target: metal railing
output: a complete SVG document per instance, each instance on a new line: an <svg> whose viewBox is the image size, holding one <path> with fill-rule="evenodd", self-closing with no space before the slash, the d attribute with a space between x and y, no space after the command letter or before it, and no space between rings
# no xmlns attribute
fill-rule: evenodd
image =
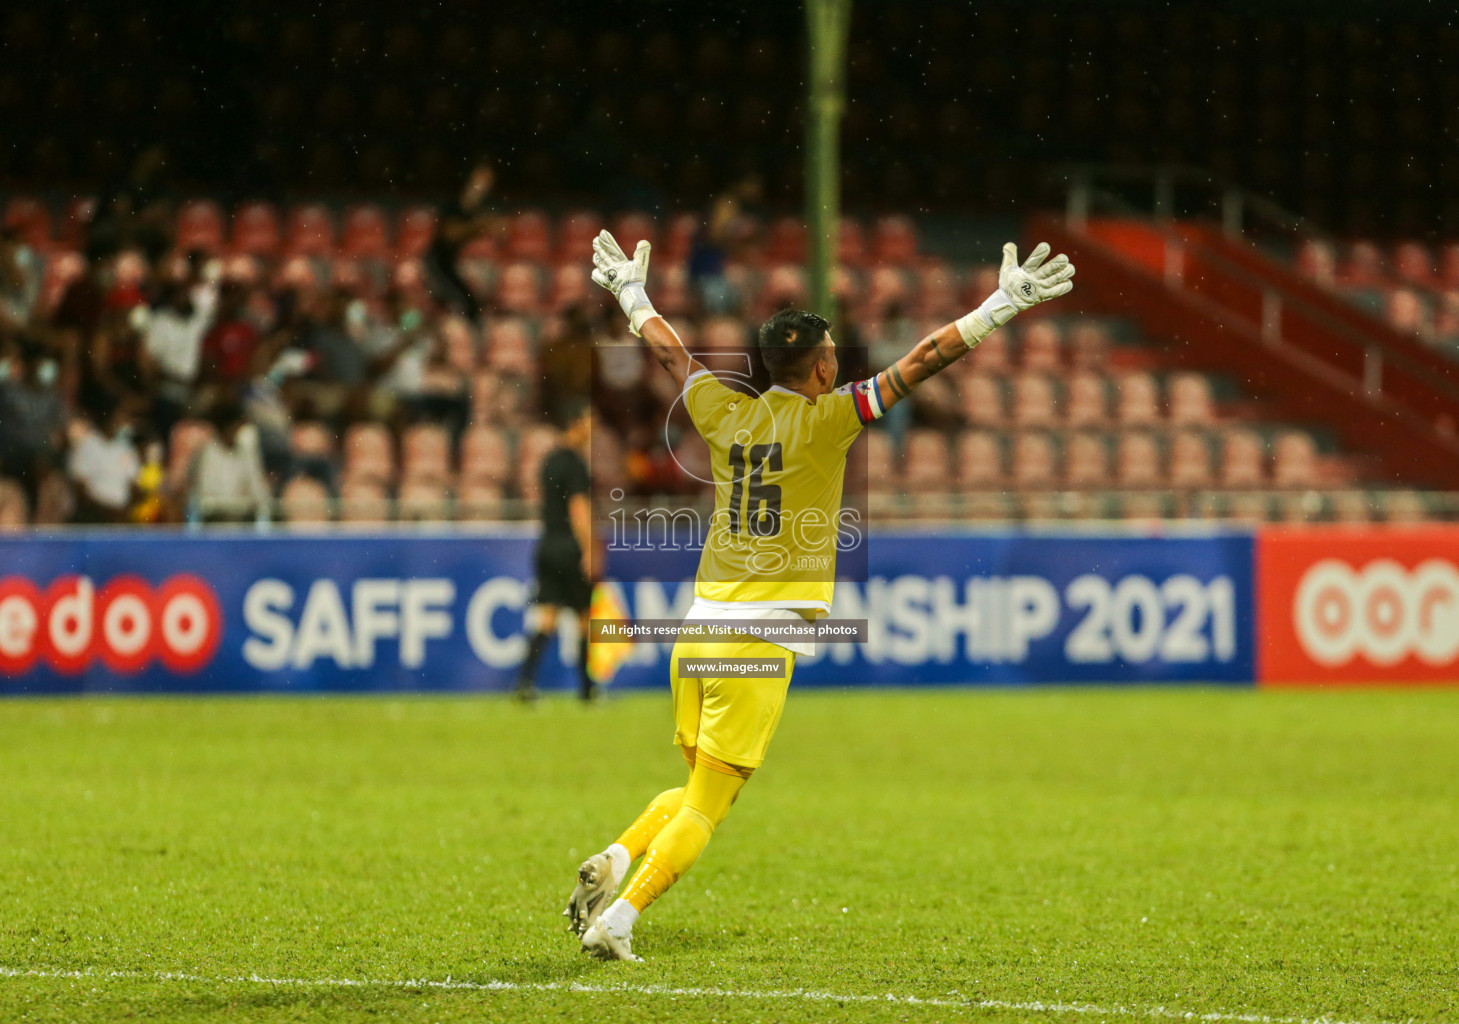
<svg viewBox="0 0 1459 1024"><path fill-rule="evenodd" d="M1193 251L1228 278L1260 297L1260 316L1252 325L1265 343L1277 349L1286 345L1282 319L1289 312L1306 320L1360 352L1362 370L1355 378L1330 361L1320 360L1308 350L1289 348L1291 354L1299 354L1310 370L1339 375L1356 386L1371 403L1385 398L1383 383L1385 367L1390 364L1425 381L1448 400L1459 404L1459 386L1434 375L1405 353L1386 343L1381 337L1365 333L1312 302L1283 292L1255 273L1206 246L1193 243L1163 225L1172 220L1199 214L1201 208L1179 207L1174 197L1177 184L1203 185L1220 210L1223 229L1228 237L1244 238L1249 215L1256 212L1267 222L1295 235L1326 237L1315 225L1264 197L1260 197L1207 172L1181 167L1154 168L1082 165L1068 169L1069 187L1066 212L1071 228L1083 232L1091 216L1102 210L1121 216L1149 219L1152 215L1165 238L1163 277L1168 288L1190 290L1186 282L1187 253ZM1136 183L1149 188L1150 206L1148 211L1103 182ZM1396 403L1387 403L1390 410L1448 442L1449 435L1425 418Z"/></svg>

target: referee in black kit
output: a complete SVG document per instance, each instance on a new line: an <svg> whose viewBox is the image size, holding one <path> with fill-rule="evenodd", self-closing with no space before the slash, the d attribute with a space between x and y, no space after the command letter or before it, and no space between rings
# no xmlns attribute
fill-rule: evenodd
<svg viewBox="0 0 1459 1024"><path fill-rule="evenodd" d="M593 549L589 471L585 460L591 436L592 410L587 398L569 398L558 405L556 421L560 431L558 446L543 460L540 492L542 532L535 556L536 588L533 604L537 607L536 622L528 634L528 650L515 688L518 699L531 700L536 696L535 678L541 658L561 614L574 616L578 624L578 668L580 676L580 697L587 702L595 697L595 688L588 674L588 612L592 590L590 561Z"/></svg>

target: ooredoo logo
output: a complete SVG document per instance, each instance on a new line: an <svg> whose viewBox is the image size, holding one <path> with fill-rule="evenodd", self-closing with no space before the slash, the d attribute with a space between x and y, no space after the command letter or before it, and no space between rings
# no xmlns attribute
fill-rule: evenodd
<svg viewBox="0 0 1459 1024"><path fill-rule="evenodd" d="M1459 657L1459 571L1449 560L1427 559L1411 570L1388 558L1371 561L1358 570L1338 559L1325 559L1310 566L1299 583L1293 608L1295 631L1305 651L1317 663L1335 668L1361 655L1377 666L1392 666L1413 655L1428 665L1445 665Z"/></svg>
<svg viewBox="0 0 1459 1024"><path fill-rule="evenodd" d="M139 576L125 575L113 578L98 589L89 577L74 575L58 578L43 593L28 579L13 577L0 579L0 674L17 675L28 671L42 659L56 672L76 675L97 661L118 674L136 674L156 659L173 672L184 674L196 671L210 661L222 636L223 620L216 594L205 581L185 573L168 579L155 589Z"/></svg>

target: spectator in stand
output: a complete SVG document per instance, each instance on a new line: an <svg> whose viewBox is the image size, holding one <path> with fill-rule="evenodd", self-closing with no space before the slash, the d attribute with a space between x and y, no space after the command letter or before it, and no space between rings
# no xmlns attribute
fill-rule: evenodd
<svg viewBox="0 0 1459 1024"><path fill-rule="evenodd" d="M95 326L82 348L86 355L81 367L79 402L84 409L101 409L116 401L132 401L149 395L143 335L150 317L140 275L134 276L121 265L133 262L140 264L140 257L130 260L119 260L114 272L115 280L106 294Z"/></svg>
<svg viewBox="0 0 1459 1024"><path fill-rule="evenodd" d="M705 315L732 315L738 311L742 303L742 298L727 275L727 263L747 241L748 223L745 207L758 203L762 189L759 179L752 174L714 200L707 215L707 221L696 234L688 257L688 276Z"/></svg>
<svg viewBox="0 0 1459 1024"><path fill-rule="evenodd" d="M587 309L582 306L573 306L564 312L559 330L543 345L538 362L543 412L550 418L556 418L558 405L566 401L577 401L591 393L594 362L593 336L594 325Z"/></svg>
<svg viewBox="0 0 1459 1024"><path fill-rule="evenodd" d="M191 399L201 364L202 341L211 324L217 298L216 274L209 272L202 281L195 281L180 268L175 268L148 317L143 335L143 350L154 377L153 419L164 437L170 435L172 427L182 418Z"/></svg>
<svg viewBox="0 0 1459 1024"><path fill-rule="evenodd" d="M128 248L139 248L153 264L158 262L169 248L173 237L172 210L164 195L164 174L167 162L165 149L154 145L143 149L136 157L126 177L105 190L88 225L85 249L88 260L94 263L107 259Z"/></svg>
<svg viewBox="0 0 1459 1024"><path fill-rule="evenodd" d="M434 341L422 313L399 290L391 290L385 297L382 312L373 315L364 302L358 300L351 306L350 319L358 322L362 346L370 359L370 373L377 378L377 385L397 403L408 406L421 395L425 369L430 359Z"/></svg>
<svg viewBox="0 0 1459 1024"><path fill-rule="evenodd" d="M42 279L42 270L39 256L21 240L17 232L9 228L0 230L0 334L23 332L30 328L40 291Z"/></svg>
<svg viewBox="0 0 1459 1024"><path fill-rule="evenodd" d="M490 161L481 158L471 169L460 193L439 211L434 236L423 261L430 293L437 302L479 324L481 307L472 290L459 273L458 263L462 250L474 239L488 232L499 232L502 228L502 219L487 207L487 201L495 181L495 169Z"/></svg>
<svg viewBox="0 0 1459 1024"><path fill-rule="evenodd" d="M35 344L11 346L10 354L0 357L0 429L0 475L17 480L25 491L31 508L39 508L39 498L48 479L54 474L64 448L65 408L57 389L58 363Z"/></svg>
<svg viewBox="0 0 1459 1024"><path fill-rule="evenodd" d="M349 296L338 290L329 290L316 297L310 323L304 339L304 348L315 356L318 379L348 387L364 384L369 379L370 359L357 337L364 325L360 317L353 314L362 307L350 300Z"/></svg>
<svg viewBox="0 0 1459 1024"><path fill-rule="evenodd" d="M242 406L236 400L223 400L215 406L210 417L217 434L201 446L189 467L187 496L190 519L210 523L266 522L269 518L270 495L260 454L256 430L246 422Z"/></svg>
<svg viewBox="0 0 1459 1024"><path fill-rule="evenodd" d="M266 473L276 479L286 479L302 468L318 477L329 486L333 486L333 468L313 460L303 460L309 465L301 465L292 449L290 434L293 423L293 411L285 392L286 382L308 371L313 357L301 349L291 348L281 352L267 372L251 379L244 393L243 404L247 420L257 432L259 451Z"/></svg>
<svg viewBox="0 0 1459 1024"><path fill-rule="evenodd" d="M215 322L202 341L201 379L208 383L236 386L245 382L256 373L255 360L261 341L259 329L247 314L246 307L250 297L249 291L241 282L227 281L220 286Z"/></svg>
<svg viewBox="0 0 1459 1024"><path fill-rule="evenodd" d="M125 522L129 517L129 511L138 498L137 480L142 466L132 435L133 431L130 414L123 403L111 402L111 408L101 411L95 424L83 418L74 421L70 433L70 452L67 464L67 475L75 486L75 510L72 521L93 524L109 524Z"/></svg>

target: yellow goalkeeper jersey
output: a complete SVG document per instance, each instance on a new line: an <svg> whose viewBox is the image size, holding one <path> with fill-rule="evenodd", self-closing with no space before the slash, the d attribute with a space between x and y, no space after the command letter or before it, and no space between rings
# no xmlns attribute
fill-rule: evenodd
<svg viewBox="0 0 1459 1024"><path fill-rule="evenodd" d="M863 381L820 396L815 402L777 385L758 395L734 391L705 370L692 374L685 383L684 401L694 424L708 445L713 469L715 511L704 540L694 595L702 601L752 608L799 609L815 618L829 613L834 589L837 546L847 451L864 425L881 412L874 382Z"/></svg>

